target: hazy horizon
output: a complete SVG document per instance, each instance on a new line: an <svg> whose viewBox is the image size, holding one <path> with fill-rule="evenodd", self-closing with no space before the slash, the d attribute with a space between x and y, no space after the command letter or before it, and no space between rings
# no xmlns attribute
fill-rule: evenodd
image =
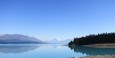
<svg viewBox="0 0 115 58"><path fill-rule="evenodd" d="M39 39L45 40L60 39L72 39L75 37L79 37L92 34L96 34L106 32L115 32L115 26L114 28L115 22L115 0L0 0L0 34L20 34L27 35L38 38Z"/></svg>

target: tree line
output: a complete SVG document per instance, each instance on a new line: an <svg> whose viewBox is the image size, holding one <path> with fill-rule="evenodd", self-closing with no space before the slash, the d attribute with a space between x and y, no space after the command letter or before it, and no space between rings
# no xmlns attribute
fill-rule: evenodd
<svg viewBox="0 0 115 58"><path fill-rule="evenodd" d="M74 38L74 40L68 43L70 44L67 45L85 45L92 44L105 43L115 43L115 33L113 32L109 33L105 33L97 34L98 35L93 34L83 37L78 38Z"/></svg>

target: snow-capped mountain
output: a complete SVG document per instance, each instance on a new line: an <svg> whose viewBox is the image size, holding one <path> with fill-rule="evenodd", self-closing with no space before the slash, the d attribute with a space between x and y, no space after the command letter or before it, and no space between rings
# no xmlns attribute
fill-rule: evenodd
<svg viewBox="0 0 115 58"><path fill-rule="evenodd" d="M46 42L49 42L47 43L58 44L65 44L69 43L72 39L68 39L62 40L58 39L54 39Z"/></svg>

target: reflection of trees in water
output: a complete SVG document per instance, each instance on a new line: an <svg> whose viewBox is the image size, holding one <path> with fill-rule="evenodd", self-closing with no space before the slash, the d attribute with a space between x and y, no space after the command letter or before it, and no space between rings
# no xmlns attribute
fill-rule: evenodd
<svg viewBox="0 0 115 58"><path fill-rule="evenodd" d="M70 46L71 50L75 50L73 51L77 53L79 52L83 54L92 55L108 55L115 54L115 48L95 48L82 46L77 46L75 47L71 47Z"/></svg>
<svg viewBox="0 0 115 58"><path fill-rule="evenodd" d="M12 46L0 46L0 53L7 53L5 54L10 53L21 53L31 51L36 49L40 46L34 45L35 46L31 45L28 46L24 45L20 46L22 45L18 46L19 45L15 46L11 45Z"/></svg>

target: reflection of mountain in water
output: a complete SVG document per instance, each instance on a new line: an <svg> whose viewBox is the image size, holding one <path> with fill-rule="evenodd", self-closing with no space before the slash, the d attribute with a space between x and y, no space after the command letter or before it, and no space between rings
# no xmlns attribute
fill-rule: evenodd
<svg viewBox="0 0 115 58"><path fill-rule="evenodd" d="M0 53L7 53L5 54L10 53L21 53L31 51L36 49L40 46L34 45L0 45Z"/></svg>
<svg viewBox="0 0 115 58"><path fill-rule="evenodd" d="M115 54L115 48L95 48L82 46L78 46L74 47L70 47L73 51L74 49L74 52L78 53L79 52L83 54L90 55L108 55Z"/></svg>
<svg viewBox="0 0 115 58"><path fill-rule="evenodd" d="M68 47L63 45L65 44L46 44L44 45L40 45L39 49L40 48L48 48L59 49L63 47Z"/></svg>

